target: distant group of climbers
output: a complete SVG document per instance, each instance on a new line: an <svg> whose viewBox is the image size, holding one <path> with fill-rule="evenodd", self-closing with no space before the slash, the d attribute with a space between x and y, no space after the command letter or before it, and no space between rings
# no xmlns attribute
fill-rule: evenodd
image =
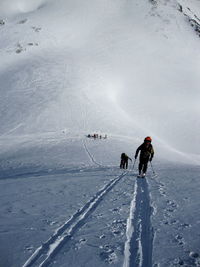
<svg viewBox="0 0 200 267"><path fill-rule="evenodd" d="M103 136L100 134L95 133L92 135L93 134L88 134L87 137L90 138L99 139L97 138L102 139L107 139L107 135L106 134Z"/></svg>
<svg viewBox="0 0 200 267"><path fill-rule="evenodd" d="M144 141L137 149L135 155L135 162L137 158L140 151L139 164L138 168L139 172L139 177L145 177L149 161L151 162L153 158L154 154L154 150L152 145L151 142L152 140L150 136L147 136L144 140ZM128 167L128 160L133 160L124 153L122 153L121 156L120 168L125 169L129 168Z"/></svg>

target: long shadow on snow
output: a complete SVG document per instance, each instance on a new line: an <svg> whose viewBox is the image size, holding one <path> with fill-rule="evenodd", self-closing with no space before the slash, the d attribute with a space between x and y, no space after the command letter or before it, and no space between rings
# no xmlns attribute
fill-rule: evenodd
<svg viewBox="0 0 200 267"><path fill-rule="evenodd" d="M0 178L0 180L12 179L23 178L42 177L58 175L72 174L81 173L97 172L102 171L114 170L118 168L115 167L105 166L100 167L92 166L88 166L86 167L72 168L52 169L51 170L47 169L39 169L41 170L35 169L37 170L34 169L30 171L30 168L26 167L28 168L13 169L11 172L11 170L1 171ZM113 173L112 176L114 175Z"/></svg>
<svg viewBox="0 0 200 267"><path fill-rule="evenodd" d="M151 220L152 208L150 205L150 200L147 180L144 178L137 178L137 188L136 199L134 217L132 223L134 230L130 243L130 253L131 251L130 260L130 266L152 267L152 259L153 237L153 230L151 224Z"/></svg>

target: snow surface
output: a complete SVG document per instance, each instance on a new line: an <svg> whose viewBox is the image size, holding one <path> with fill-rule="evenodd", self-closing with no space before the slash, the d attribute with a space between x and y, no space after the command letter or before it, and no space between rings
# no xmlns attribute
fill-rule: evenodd
<svg viewBox="0 0 200 267"><path fill-rule="evenodd" d="M0 55L1 59L0 72L0 171L0 215L0 267L35 266L125 266L159 267L178 266L200 266L200 216L199 212L200 160L199 146L200 114L199 97L200 71L199 34L191 24L191 19L200 24L200 0L170 0L151 1L143 0L86 0L48 0L0 0ZM149 166L146 178L137 179L137 163L132 162L126 172L119 169L120 153L125 152L133 158L136 149L147 135L151 135L156 154L153 163L153 169ZM96 133L109 135L107 139L88 139L85 135Z"/></svg>

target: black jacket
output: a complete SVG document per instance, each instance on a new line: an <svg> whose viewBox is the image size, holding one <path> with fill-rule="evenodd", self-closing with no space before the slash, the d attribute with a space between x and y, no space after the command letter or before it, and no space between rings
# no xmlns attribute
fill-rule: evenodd
<svg viewBox="0 0 200 267"><path fill-rule="evenodd" d="M136 159L140 150L140 160L143 159L149 160L151 161L154 155L154 150L152 144L151 144L144 142L143 144L138 147L135 154L135 157Z"/></svg>
<svg viewBox="0 0 200 267"><path fill-rule="evenodd" d="M121 160L128 161L128 159L131 160L132 160L132 159L128 157L125 153L122 153L121 156Z"/></svg>

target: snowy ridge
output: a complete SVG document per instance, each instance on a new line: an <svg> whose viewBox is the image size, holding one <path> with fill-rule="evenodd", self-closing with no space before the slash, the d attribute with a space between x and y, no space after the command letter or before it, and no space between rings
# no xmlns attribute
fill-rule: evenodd
<svg viewBox="0 0 200 267"><path fill-rule="evenodd" d="M41 245L25 263L22 267L38 266L43 267L49 265L53 257L59 252L63 245L67 243L71 238L76 231L84 224L86 219L95 209L101 201L104 196L127 174L127 171L121 174L113 179L95 194L84 206L80 209L67 221L59 228L55 232L48 240ZM93 157L85 145L84 145L92 159Z"/></svg>
<svg viewBox="0 0 200 267"><path fill-rule="evenodd" d="M153 239L151 223L151 209L149 196L148 185L146 179L139 178L141 179L137 179L134 191L133 199L131 203L130 211L130 215L127 221L127 240L125 246L125 256L124 263L123 267L136 266L145 267L152 266L152 245Z"/></svg>

